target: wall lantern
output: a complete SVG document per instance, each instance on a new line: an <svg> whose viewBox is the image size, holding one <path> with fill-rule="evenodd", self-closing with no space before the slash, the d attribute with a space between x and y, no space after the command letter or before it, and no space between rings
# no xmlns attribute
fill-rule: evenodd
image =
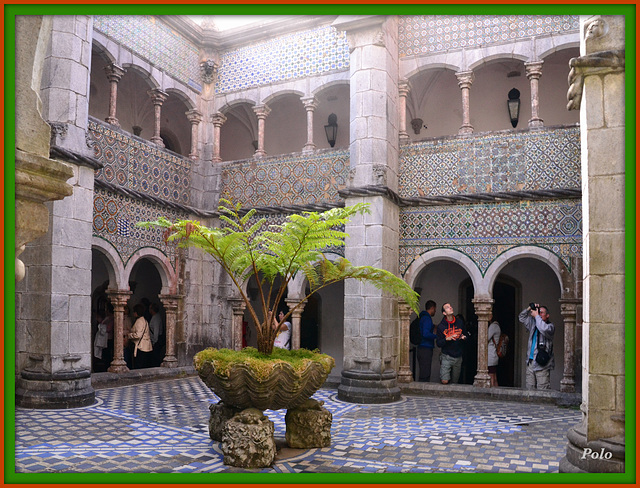
<svg viewBox="0 0 640 488"><path fill-rule="evenodd" d="M338 125L337 122L337 116L333 113L328 116L328 124L324 126L328 142L331 147L334 147L336 141Z"/></svg>
<svg viewBox="0 0 640 488"><path fill-rule="evenodd" d="M508 102L507 100L509 114L512 126L514 128L517 126L519 118L520 100L520 92L515 87L509 91L508 96Z"/></svg>

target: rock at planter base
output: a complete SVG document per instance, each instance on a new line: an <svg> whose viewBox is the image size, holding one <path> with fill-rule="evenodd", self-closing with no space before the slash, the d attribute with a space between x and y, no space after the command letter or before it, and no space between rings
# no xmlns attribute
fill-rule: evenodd
<svg viewBox="0 0 640 488"><path fill-rule="evenodd" d="M223 431L221 448L224 455L223 461L225 465L244 468L259 468L268 467L274 462L276 454L276 447L274 437L274 424L260 410L253 408L248 408L236 414L226 422Z"/></svg>
<svg viewBox="0 0 640 488"><path fill-rule="evenodd" d="M237 413L241 412L242 409L226 405L221 401L216 404L210 405L210 409L209 432L211 439L218 442L222 442L222 436L224 427L228 420L229 420Z"/></svg>
<svg viewBox="0 0 640 488"><path fill-rule="evenodd" d="M328 447L331 441L331 432L332 414L322 406L324 402L312 399L308 399L305 403L296 408L287 410L285 417L286 427L285 439L289 447L306 449Z"/></svg>

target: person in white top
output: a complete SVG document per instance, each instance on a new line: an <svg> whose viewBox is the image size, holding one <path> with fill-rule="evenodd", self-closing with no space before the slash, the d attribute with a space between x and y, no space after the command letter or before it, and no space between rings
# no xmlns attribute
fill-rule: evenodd
<svg viewBox="0 0 640 488"><path fill-rule="evenodd" d="M490 324L488 328L488 367L489 375L491 379L490 386L495 387L499 386L497 379L497 367L499 360L497 353L497 345L499 341L501 333L501 330L498 322L494 320L493 315L490 320Z"/></svg>
<svg viewBox="0 0 640 488"><path fill-rule="evenodd" d="M282 326L276 338L273 346L286 349L291 349L291 322L285 321ZM274 322L274 326L277 326L277 323L282 322L285 316L284 311L280 310L278 316L278 322Z"/></svg>

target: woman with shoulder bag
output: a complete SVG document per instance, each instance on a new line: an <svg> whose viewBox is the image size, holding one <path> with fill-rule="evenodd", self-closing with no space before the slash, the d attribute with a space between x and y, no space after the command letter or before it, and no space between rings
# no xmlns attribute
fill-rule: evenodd
<svg viewBox="0 0 640 488"><path fill-rule="evenodd" d="M149 367L152 356L153 349L149 329L149 325L147 321L144 317L145 310L144 305L140 303L135 306L133 315L135 320L129 338L132 340L134 348L133 353L133 369L139 369Z"/></svg>

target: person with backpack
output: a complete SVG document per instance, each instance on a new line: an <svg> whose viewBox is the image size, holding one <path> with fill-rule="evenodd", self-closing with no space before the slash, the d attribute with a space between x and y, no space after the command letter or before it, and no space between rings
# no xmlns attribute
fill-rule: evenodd
<svg viewBox="0 0 640 488"><path fill-rule="evenodd" d="M526 389L550 389L550 372L554 368L553 345L553 337L555 329L554 324L550 322L549 317L548 307L533 302L519 314L519 320L529 332L526 360Z"/></svg>
<svg viewBox="0 0 640 488"><path fill-rule="evenodd" d="M499 361L499 357L497 347L500 340L501 330L499 324L492 315L490 321L488 328L488 371L490 378L490 387L499 387L497 379L497 366Z"/></svg>
<svg viewBox="0 0 640 488"><path fill-rule="evenodd" d="M417 356L419 368L419 382L430 382L431 368L434 346L434 341L436 337L432 318L435 314L436 310L436 303L432 300L428 300L425 304L425 310L420 313L419 317L419 321L421 340L417 347Z"/></svg>

